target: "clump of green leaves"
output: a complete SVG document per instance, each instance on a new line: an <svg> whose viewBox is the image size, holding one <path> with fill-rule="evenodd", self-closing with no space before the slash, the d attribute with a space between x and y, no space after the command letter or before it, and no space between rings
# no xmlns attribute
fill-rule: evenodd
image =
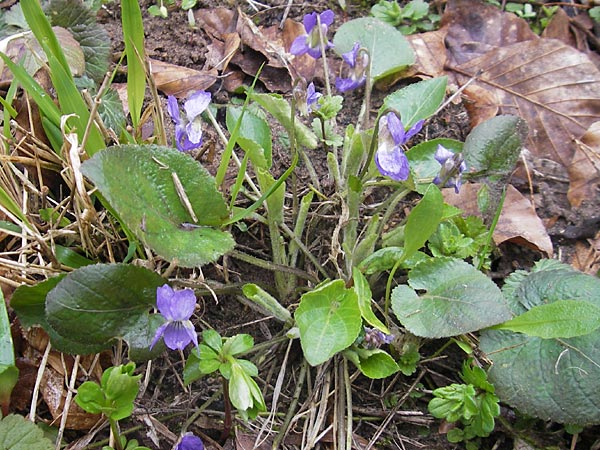
<svg viewBox="0 0 600 450"><path fill-rule="evenodd" d="M148 8L148 13L154 16L166 18L168 17L168 7L175 5L175 0L159 0L156 4L152 5ZM183 0L181 4L181 9L185 11L191 9L197 4L197 0Z"/></svg>
<svg viewBox="0 0 600 450"><path fill-rule="evenodd" d="M481 254L487 247L487 241L489 232L482 219L476 216L471 216L465 217L459 216L455 216L450 219L440 223L435 233L430 237L428 245L433 256L450 256L462 259L475 258L483 258L484 260L482 267L489 267L490 257L490 252L486 250L485 254Z"/></svg>
<svg viewBox="0 0 600 450"><path fill-rule="evenodd" d="M90 381L84 382L79 388L74 401L85 411L94 414L102 414L109 420L111 428L117 439L115 444L117 450L150 450L146 447L140 446L136 440L127 441L125 436L121 436L118 432L117 421L128 417L133 413L134 401L139 391L138 381L142 375L133 375L135 368L135 363L131 362L127 364L111 367L105 370L101 378L100 384ZM105 446L102 450L107 450L113 448Z"/></svg>
<svg viewBox="0 0 600 450"><path fill-rule="evenodd" d="M228 396L227 400L236 408L242 417L254 419L261 412L266 411L266 406L260 389L254 379L258 374L258 369L251 361L237 357L252 350L255 341L250 335L240 334L227 338L223 338L214 330L205 330L202 334L203 341L199 346L199 350L192 352L187 360L184 372L184 382L190 383L205 375L217 372L217 370L226 381Z"/></svg>
<svg viewBox="0 0 600 450"><path fill-rule="evenodd" d="M371 14L378 19L391 25L398 28L404 35L409 35L421 31L430 31L436 28L440 20L440 16L429 12L429 4L422 0L412 0L403 7L400 7L396 1L382 0L371 8Z"/></svg>
<svg viewBox="0 0 600 450"><path fill-rule="evenodd" d="M529 21L531 29L537 34L541 34L548 24L560 6L542 6L537 12L531 3L516 3L510 2L505 5L506 11L514 13L519 17Z"/></svg>
<svg viewBox="0 0 600 450"><path fill-rule="evenodd" d="M495 424L495 419L500 413L499 400L495 393L495 387L487 381L487 375L484 370L474 365L469 360L464 363L461 378L465 384L454 384L433 390L434 398L428 403L428 410L433 416L453 423L457 422L463 425L454 428L447 433L447 440L454 443L465 441L468 449L473 448L480 448L473 442L468 442L478 437L486 437L493 431Z"/></svg>

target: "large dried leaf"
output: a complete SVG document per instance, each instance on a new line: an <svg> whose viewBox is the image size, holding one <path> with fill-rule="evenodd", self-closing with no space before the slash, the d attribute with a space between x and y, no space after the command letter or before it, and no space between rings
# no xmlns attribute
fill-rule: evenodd
<svg viewBox="0 0 600 450"><path fill-rule="evenodd" d="M159 90L168 95L173 95L179 98L184 98L198 90L206 90L215 83L218 74L216 70L196 70L152 59L150 62L150 69L156 85Z"/></svg>
<svg viewBox="0 0 600 450"><path fill-rule="evenodd" d="M575 150L572 140L581 137L592 123L600 119L600 73L586 55L556 40L540 39L513 44L507 47L495 49L456 68L463 75L469 78L479 75L475 84L493 92L497 99L500 112L504 114L512 114L524 118L532 131L528 139L528 148L535 156L547 158L560 163L567 167L571 161Z"/></svg>
<svg viewBox="0 0 600 450"><path fill-rule="evenodd" d="M531 131L527 143L527 148L534 156L554 161L569 169L571 179L576 185L569 198L573 205L579 205L584 195L592 191L593 185L580 186L583 178L591 175L590 164L581 161L589 157L579 152L574 160L577 149L576 140L582 137L590 125L600 119L600 72L587 55L558 40L539 38L533 34L524 20L477 1L455 0L450 1L443 21L449 25L446 41L451 68L461 85L472 82L464 93L469 99L468 109L474 125L497 114L512 114L525 118ZM555 27L565 30L565 26L558 18Z"/></svg>
<svg viewBox="0 0 600 450"><path fill-rule="evenodd" d="M552 243L541 220L537 215L530 201L511 185L509 185L504 203L503 209L493 235L493 239L496 245L508 241L523 245L545 253L550 257L553 252ZM470 215L478 215L477 195L480 185L473 183L462 186L460 194L455 194L453 189L443 189L444 199L446 203L460 208Z"/></svg>
<svg viewBox="0 0 600 450"><path fill-rule="evenodd" d="M262 66L259 78L270 91L288 91L291 87L292 74L290 70L291 64L289 60L289 55L286 51L286 42L298 35L301 30L297 27L289 28L287 33L283 33L276 26L267 28L257 27L250 18L240 11L223 8L199 9L195 14L197 23L212 39L212 61L217 66L220 61L219 56L237 66L245 73L250 76L255 76ZM231 71L218 67L224 74ZM230 87L235 87L238 83L232 82ZM232 34L238 35L235 39Z"/></svg>
<svg viewBox="0 0 600 450"><path fill-rule="evenodd" d="M448 58L452 65L458 65L463 64L479 56L483 56L493 50L511 45L515 43L531 40L537 38L525 20L519 18L513 14L503 12L495 6L485 3L480 0L450 0L442 20L443 24L449 25L446 41L448 49Z"/></svg>

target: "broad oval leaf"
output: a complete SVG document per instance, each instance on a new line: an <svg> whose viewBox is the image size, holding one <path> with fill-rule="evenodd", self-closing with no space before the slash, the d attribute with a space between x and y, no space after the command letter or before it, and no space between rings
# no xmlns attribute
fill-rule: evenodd
<svg viewBox="0 0 600 450"><path fill-rule="evenodd" d="M600 307L586 301L568 300L560 300L552 303L535 306L530 310L502 324L495 326L494 329L508 330L533 336L537 336L544 339L557 338L570 338L589 334L600 327Z"/></svg>
<svg viewBox="0 0 600 450"><path fill-rule="evenodd" d="M408 129L421 119L426 119L434 114L442 103L445 95L447 82L447 77L439 77L411 84L389 95L385 98L384 103L380 110L382 114L388 109L393 109L399 112L404 127Z"/></svg>
<svg viewBox="0 0 600 450"><path fill-rule="evenodd" d="M418 336L436 338L455 336L479 330L509 320L511 314L499 288L485 275L466 262L456 259L441 257L420 262L409 274L409 286L399 285L391 293L392 309L402 324L412 333ZM419 296L414 290L423 290L427 292Z"/></svg>
<svg viewBox="0 0 600 450"><path fill-rule="evenodd" d="M355 43L359 42L362 47L367 49L371 58L371 76L374 81L400 71L415 62L415 55L409 43L402 33L392 26L371 17L365 17L352 20L345 23L337 30L333 40L335 52L340 55L351 51Z"/></svg>
<svg viewBox="0 0 600 450"><path fill-rule="evenodd" d="M300 304L295 313L295 319L299 328L301 344L306 360L313 366L319 365L349 346L355 341L359 334L362 324L361 314L356 293L351 289L346 289L343 279L328 282L305 294L301 298Z"/></svg>
<svg viewBox="0 0 600 450"><path fill-rule="evenodd" d="M496 393L503 401L529 415L562 423L577 424L582 426L600 423L600 391L597 386L600 375L600 328L583 336L560 339L547 339L504 330L486 330L481 334L480 347L493 362L487 377L496 389ZM566 300L588 302L600 308L600 282L598 278L575 271L568 266L560 263L538 264L536 271L526 275L519 273L508 279L510 287L507 292L513 312L519 314L543 304L550 304Z"/></svg>
<svg viewBox="0 0 600 450"><path fill-rule="evenodd" d="M246 110L241 122L237 139L237 143L244 151L248 152L251 160L255 166L265 169L269 169L272 164L272 139L270 127L266 120L249 110ZM239 121L242 113L242 108L231 106L227 108L226 119L227 127L231 134L235 128L237 121Z"/></svg>
<svg viewBox="0 0 600 450"><path fill-rule="evenodd" d="M215 228L221 225L228 216L228 210L220 193L216 190L213 177L198 163L187 155L168 147L153 145L145 146L127 145L111 147L97 154L82 165L82 173L93 181L104 198L130 230L160 256L169 261L176 260L179 266L186 267L199 266L215 260L232 249L235 244L230 234ZM195 217L184 205L186 197Z"/></svg>
<svg viewBox="0 0 600 450"><path fill-rule="evenodd" d="M165 280L157 274L144 268L125 264L99 264L84 267L68 274L46 296L46 319L54 331L59 335L80 343L107 348L111 346L114 339L124 337L133 329L141 329L140 321L146 322L146 328L150 328L148 311L156 302L156 288L165 284ZM148 338L143 345L147 347L151 344Z"/></svg>
<svg viewBox="0 0 600 450"><path fill-rule="evenodd" d="M468 168L477 172L485 172L491 175L507 175L513 171L528 133L527 123L519 117L508 115L501 115L488 120L475 127L467 137L463 149L463 154Z"/></svg>

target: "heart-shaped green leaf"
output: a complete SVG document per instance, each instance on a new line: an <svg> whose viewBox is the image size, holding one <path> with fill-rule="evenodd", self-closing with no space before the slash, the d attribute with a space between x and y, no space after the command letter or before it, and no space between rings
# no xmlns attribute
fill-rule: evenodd
<svg viewBox="0 0 600 450"><path fill-rule="evenodd" d="M126 338L131 331L136 329L136 340L129 343L132 348L143 350L149 347L153 333L158 324L151 327L148 311L156 302L156 288L165 284L165 280L157 274L144 268L125 264L99 264L84 267L68 274L46 296L46 318L51 328L60 336L85 345L103 348L110 348L116 338ZM143 328L147 331L145 339L141 339Z"/></svg>
<svg viewBox="0 0 600 450"><path fill-rule="evenodd" d="M405 128L410 128L417 122L422 119L426 119L434 114L441 105L445 95L447 82L447 77L438 77L411 84L389 95L385 98L384 103L380 110L382 114L388 109L393 109L399 112L403 124Z"/></svg>
<svg viewBox="0 0 600 450"><path fill-rule="evenodd" d="M335 52L339 55L351 51L356 41L362 47L368 50L371 60L371 76L374 81L397 72L414 63L415 59L414 53L406 38L395 28L375 18L366 17L352 20L345 23L337 30L333 40Z"/></svg>
<svg viewBox="0 0 600 450"><path fill-rule="evenodd" d="M480 344L481 348L493 362L487 378L496 387L496 393L503 401L529 415L562 423L588 425L600 423L600 390L597 385L600 375L600 328L592 332L579 337L546 339L505 330L487 330L482 333ZM510 288L505 290L513 313L519 314L543 305L550 306L563 301L589 303L600 308L600 279L578 272L566 265L553 261L551 265L542 261L536 265L530 274L516 273L506 280Z"/></svg>
<svg viewBox="0 0 600 450"><path fill-rule="evenodd" d="M357 338L361 328L362 322L357 296L354 290L345 288L344 280L336 280L328 282L305 294L301 298L300 304L295 313L295 317L300 333L301 345L306 359L311 365L316 366L326 361L339 352L351 345Z"/></svg>
<svg viewBox="0 0 600 450"><path fill-rule="evenodd" d="M45 437L43 431L30 421L21 416L11 414L5 417L0 420L0 448L4 450L53 450L55 447L53 443Z"/></svg>
<svg viewBox="0 0 600 450"><path fill-rule="evenodd" d="M392 309L402 324L412 333L418 336L436 338L455 336L479 330L509 320L511 314L499 288L488 277L463 260L441 257L420 262L409 274L409 287L405 285L397 286L392 292ZM427 291L420 296L414 290L422 290Z"/></svg>
<svg viewBox="0 0 600 450"><path fill-rule="evenodd" d="M93 181L104 198L130 230L160 256L169 261L176 260L179 265L185 267L199 266L215 260L232 249L235 244L230 234L215 228L221 225L229 215L221 194L215 188L214 178L197 162L185 154L171 148L154 145L146 146L128 145L112 147L100 152L82 165L82 172Z"/></svg>

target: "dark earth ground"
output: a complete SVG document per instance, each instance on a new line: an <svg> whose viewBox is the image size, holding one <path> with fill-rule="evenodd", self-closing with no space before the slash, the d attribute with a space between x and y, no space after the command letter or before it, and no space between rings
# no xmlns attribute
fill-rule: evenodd
<svg viewBox="0 0 600 450"><path fill-rule="evenodd" d="M407 449L446 449L463 448L462 444L449 444L440 432L440 422L427 415L428 396L421 392L456 382L464 356L455 346L450 346L437 358L429 358L446 342L430 340L420 349L424 359L413 377L398 375L389 380L370 381L360 377L353 382L353 402L359 448L364 448L399 399L405 400L395 417L385 428L374 448ZM248 332L260 343L280 334L280 327L238 301L240 284L251 282L272 287L272 273L227 257L222 263L205 269L203 277L221 284L217 303L208 292L201 302L198 327L209 324L223 335ZM184 422L220 387L216 380L207 379L193 384L191 389L183 389L180 377L183 368L182 360L176 353L154 361L149 386L137 404L138 412L151 414L176 433ZM598 199L593 199L582 209L573 212L566 198L568 183L556 177L537 172L534 183L537 213L544 220L553 222L550 232L555 250L565 262L571 262L577 241L593 237L598 229ZM153 2L143 1L147 56L189 68L203 68L209 41L203 30L188 28L186 13L172 8L167 19L152 17L145 11ZM496 432L482 442L481 449L568 449L572 438L562 426L519 417L511 409L502 407L503 420L497 422ZM496 251L492 275L500 284L505 276L516 269L529 269L543 254L518 245L505 243ZM470 130L465 109L460 104L450 106L428 124L424 134L430 139L441 136L463 140ZM221 448L219 444L223 404L217 399L188 429L204 437L210 448ZM349 5L347 13L340 13L336 3L320 1L292 5L289 17L300 21L304 14L313 10L335 9L337 26L348 19L367 15L368 7ZM245 251L268 260L270 252L267 229L254 223L246 233L241 233L235 238ZM263 355L259 365L262 384L274 384L285 353L285 346L275 346ZM288 2L280 0L266 1L271 8L256 14L243 0L236 4L258 24L266 26L279 23ZM100 14L100 20L110 33L116 59L123 49L118 5L109 4ZM295 385L301 354L300 346L293 346L288 363L288 372L278 410L284 415ZM338 218L333 217L315 222L319 227L312 230L315 246L325 247ZM579 437L576 449L600 449L600 427L586 429ZM339 122L346 124L355 118L351 114L360 107L360 93L349 93ZM275 169L276 175L286 169L291 158L279 144L274 146L274 160L281 166ZM327 168L323 153L310 155L327 192ZM231 96L216 83L211 89L216 103L227 103ZM146 432L147 424L134 420L131 425L143 425L135 435L143 444L154 447ZM232 7L232 2L213 0L199 2L197 8ZM301 428L284 444L284 448L300 448ZM229 440L222 448L245 448L243 433L238 433L235 443ZM522 433L538 446L518 446L515 440L516 433ZM373 106L378 107L381 100L388 92L376 92ZM215 168L218 157L202 161L210 168ZM327 436L319 448L335 448ZM65 438L70 441L81 437L81 433L70 432ZM517 179L515 183L527 195L529 187ZM171 444L161 436L160 448L167 449ZM415 388L416 374L421 374L422 387ZM266 401L269 408L273 389L268 389ZM221 144L215 140L218 156ZM182 280L191 275L181 272ZM251 424L250 433L257 432ZM411 205L408 201L400 210Z"/></svg>

